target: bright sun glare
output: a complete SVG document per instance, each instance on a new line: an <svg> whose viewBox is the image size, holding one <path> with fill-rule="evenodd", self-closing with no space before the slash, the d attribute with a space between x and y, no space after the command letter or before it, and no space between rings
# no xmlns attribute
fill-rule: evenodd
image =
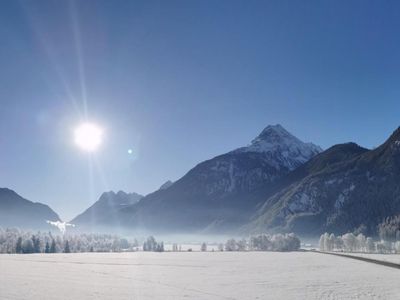
<svg viewBox="0 0 400 300"><path fill-rule="evenodd" d="M102 129L98 126L92 123L83 123L76 128L74 132L74 137L76 145L82 149L88 152L92 152L96 151L102 142L103 133Z"/></svg>

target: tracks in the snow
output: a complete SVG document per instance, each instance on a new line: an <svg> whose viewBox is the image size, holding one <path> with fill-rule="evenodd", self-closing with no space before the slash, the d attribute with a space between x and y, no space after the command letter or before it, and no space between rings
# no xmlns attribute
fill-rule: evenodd
<svg viewBox="0 0 400 300"><path fill-rule="evenodd" d="M309 252L313 252L315 253L331 255L343 257L357 260L367 262L376 264L380 265L397 269L400 269L400 264L395 263L391 262L385 261L369 258L352 255L347 254L343 254L331 252L323 252L315 250L309 250Z"/></svg>

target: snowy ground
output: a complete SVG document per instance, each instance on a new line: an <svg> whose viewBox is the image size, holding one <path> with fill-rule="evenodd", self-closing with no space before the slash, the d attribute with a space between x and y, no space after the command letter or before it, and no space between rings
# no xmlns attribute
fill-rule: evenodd
<svg viewBox="0 0 400 300"><path fill-rule="evenodd" d="M330 255L305 252L282 253L262 252L208 252L148 253L138 252L136 253L116 253L104 254L92 253L84 254L0 255L0 299L28 299L32 300L61 299L220 299L371 299L400 299L400 271L392 268Z"/></svg>

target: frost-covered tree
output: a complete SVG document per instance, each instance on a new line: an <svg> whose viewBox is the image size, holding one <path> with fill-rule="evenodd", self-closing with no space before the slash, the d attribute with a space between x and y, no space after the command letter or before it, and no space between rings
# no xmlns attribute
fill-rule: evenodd
<svg viewBox="0 0 400 300"><path fill-rule="evenodd" d="M356 237L353 233L346 233L345 235L339 236L335 238L334 247L334 251L360 252L373 253L387 253L400 252L400 241L383 240L376 242L370 237L366 237L362 234L358 234ZM328 251L327 248L329 248L329 242L326 241L328 237L332 240L332 235L330 235L326 234L321 235L319 242L321 251Z"/></svg>
<svg viewBox="0 0 400 300"><path fill-rule="evenodd" d="M396 241L394 247L394 249L396 253L400 253L400 241Z"/></svg>
<svg viewBox="0 0 400 300"><path fill-rule="evenodd" d="M353 233L347 233L342 236L342 239L344 243L345 250L349 252L354 252L356 248L356 238Z"/></svg>
<svg viewBox="0 0 400 300"><path fill-rule="evenodd" d="M299 238L293 233L289 233L284 236L284 238L286 241L287 245L286 247L286 251L295 251L299 250L301 246L301 242Z"/></svg>
<svg viewBox="0 0 400 300"><path fill-rule="evenodd" d="M337 251L343 251L344 245L344 244L343 240L341 236L337 236L335 240L334 247Z"/></svg>
<svg viewBox="0 0 400 300"><path fill-rule="evenodd" d="M0 229L0 253L34 253L47 252L51 253L62 252L65 250L65 244L68 239L68 241L71 252L87 252L92 249L99 252L122 251L133 250L133 244L127 240L116 235L100 234L59 235L53 235L50 233L44 233L38 232L33 234L28 231L23 231L11 228L12 229Z"/></svg>
<svg viewBox="0 0 400 300"><path fill-rule="evenodd" d="M285 240L283 235L281 234L276 234L271 237L272 246L272 250L275 251L287 251L286 246Z"/></svg>
<svg viewBox="0 0 400 300"><path fill-rule="evenodd" d="M207 251L207 245L204 241L201 245L201 251L203 252Z"/></svg>
<svg viewBox="0 0 400 300"><path fill-rule="evenodd" d="M385 241L381 241L376 244L376 246L377 252L381 254L386 254L391 253L391 247L390 242Z"/></svg>
<svg viewBox="0 0 400 300"><path fill-rule="evenodd" d="M230 239L226 242L225 249L227 251L245 251L248 249L252 251L295 251L300 249L300 240L294 233L287 234L276 234L271 236L264 234L255 235L251 236L248 244L245 238L239 241L235 241L234 239Z"/></svg>
<svg viewBox="0 0 400 300"><path fill-rule="evenodd" d="M225 244L225 251L236 251L237 249L236 243L235 239L229 239Z"/></svg>
<svg viewBox="0 0 400 300"><path fill-rule="evenodd" d="M268 251L272 250L272 247L271 236L265 234L261 234L259 235L251 236L250 239L250 249L254 251Z"/></svg>
<svg viewBox="0 0 400 300"><path fill-rule="evenodd" d="M325 238L326 234L322 234L320 237L319 242L319 250L322 251L326 251L325 246Z"/></svg>
<svg viewBox="0 0 400 300"><path fill-rule="evenodd" d="M275 251L294 251L299 249L300 247L300 240L292 233L288 234L284 234L286 235L281 234L277 234L272 236L271 238L272 246L272 250Z"/></svg>
<svg viewBox="0 0 400 300"><path fill-rule="evenodd" d="M366 252L369 253L374 253L376 250L375 243L374 243L372 238L371 237L367 237L369 238L366 238Z"/></svg>
<svg viewBox="0 0 400 300"><path fill-rule="evenodd" d="M396 215L398 216L387 217L378 227L379 237L380 235L381 240L390 241L395 241L400 240L400 215Z"/></svg>
<svg viewBox="0 0 400 300"><path fill-rule="evenodd" d="M239 240L237 243L237 250L240 251L246 251L247 249L247 243L246 239L242 238L244 239Z"/></svg>
<svg viewBox="0 0 400 300"><path fill-rule="evenodd" d="M363 252L367 251L366 250L366 237L361 233L357 235L356 240L356 251Z"/></svg>
<svg viewBox="0 0 400 300"><path fill-rule="evenodd" d="M319 247L320 251L333 251L336 245L336 238L334 234L330 234L326 232L320 236L319 243Z"/></svg>
<svg viewBox="0 0 400 300"><path fill-rule="evenodd" d="M336 235L332 234L325 233L324 236L324 251L332 251L334 250L335 236Z"/></svg>
<svg viewBox="0 0 400 300"><path fill-rule="evenodd" d="M218 250L220 251L224 251L224 244L223 243L219 243L218 246Z"/></svg>

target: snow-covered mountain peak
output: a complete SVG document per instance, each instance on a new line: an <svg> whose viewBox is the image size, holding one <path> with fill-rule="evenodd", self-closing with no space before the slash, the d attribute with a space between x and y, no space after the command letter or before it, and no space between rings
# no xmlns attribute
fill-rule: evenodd
<svg viewBox="0 0 400 300"><path fill-rule="evenodd" d="M171 180L169 180L165 182L165 183L160 186L159 190L163 190L167 189L174 184L173 183Z"/></svg>
<svg viewBox="0 0 400 300"><path fill-rule="evenodd" d="M305 143L290 133L280 124L267 126L248 146L235 150L241 152L252 152L265 153L267 157L271 158L272 163L284 166L291 170L304 163L323 150L319 147L311 143Z"/></svg>
<svg viewBox="0 0 400 300"><path fill-rule="evenodd" d="M279 124L275 124L277 125L270 125L265 128L252 142L252 145L255 144L262 142L270 144L279 144L283 142L299 142L301 141L287 131L284 127Z"/></svg>

